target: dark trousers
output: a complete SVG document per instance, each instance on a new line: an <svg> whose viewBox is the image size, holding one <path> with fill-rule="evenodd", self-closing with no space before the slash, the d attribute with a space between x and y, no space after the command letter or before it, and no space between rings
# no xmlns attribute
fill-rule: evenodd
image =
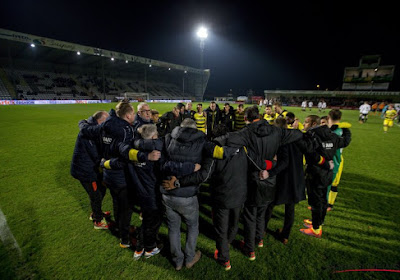
<svg viewBox="0 0 400 280"><path fill-rule="evenodd" d="M227 209L213 207L213 220L214 226L216 233L216 248L218 251L218 260L222 262L226 262L230 260L229 251L229 246L235 238L238 230L238 226L240 215L241 209L242 207Z"/></svg>
<svg viewBox="0 0 400 280"><path fill-rule="evenodd" d="M148 252L154 249L157 245L157 238L158 232L162 222L162 215L160 210L156 209L142 209L142 225L139 234L139 239L136 247L136 251L140 251L144 248Z"/></svg>
<svg viewBox="0 0 400 280"><path fill-rule="evenodd" d="M309 204L312 208L312 223L314 229L318 229L320 225L324 224L324 219L326 215L327 207L327 191L328 187L332 181L333 175L332 171L321 170L321 172L307 175L306 183L307 185L308 200Z"/></svg>
<svg viewBox="0 0 400 280"><path fill-rule="evenodd" d="M288 239L294 222L295 212L295 204L293 203L288 203L290 204L285 204L285 210L284 223L280 237L287 239ZM268 223L271 218L273 210L275 206L275 204L271 203L268 207L266 211L266 216L265 229L267 229Z"/></svg>
<svg viewBox="0 0 400 280"><path fill-rule="evenodd" d="M254 252L255 248L255 243L257 243L263 239L264 232L265 228L265 216L266 210L269 204L264 206L245 206L243 213L244 235L244 251L248 253L250 252Z"/></svg>
<svg viewBox="0 0 400 280"><path fill-rule="evenodd" d="M116 187L110 184L109 187L113 202L113 208L115 220L119 230L121 241L124 244L128 244L130 240L129 239L129 234L130 224L132 213L132 209L130 205L127 187Z"/></svg>
<svg viewBox="0 0 400 280"><path fill-rule="evenodd" d="M93 219L95 222L99 222L103 219L102 204L103 199L106 193L106 186L104 185L103 184L101 180L97 180L99 181L90 182L80 181L82 185L86 191L88 193L92 210L93 214L92 215Z"/></svg>

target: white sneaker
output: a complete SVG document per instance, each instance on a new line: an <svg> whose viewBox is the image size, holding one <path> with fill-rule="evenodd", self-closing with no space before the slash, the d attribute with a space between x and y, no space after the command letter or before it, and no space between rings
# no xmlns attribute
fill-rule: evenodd
<svg viewBox="0 0 400 280"><path fill-rule="evenodd" d="M134 260L137 260L135 261L139 260L144 253L144 249L140 250L142 251L135 251L134 253L134 257L133 255Z"/></svg>
<svg viewBox="0 0 400 280"><path fill-rule="evenodd" d="M146 251L144 254L145 258L149 258L158 254L158 252L159 254L161 250L157 247L155 247L152 251L148 252Z"/></svg>

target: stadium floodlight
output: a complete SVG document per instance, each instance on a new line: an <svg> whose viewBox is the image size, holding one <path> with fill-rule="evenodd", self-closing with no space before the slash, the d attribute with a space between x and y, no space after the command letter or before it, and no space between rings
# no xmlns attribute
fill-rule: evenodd
<svg viewBox="0 0 400 280"><path fill-rule="evenodd" d="M204 54L205 40L208 36L208 30L203 26L202 26L198 29L197 34L197 35L200 39L200 51L201 49L200 58L200 67L203 71L204 67ZM201 87L201 92L203 95L204 91L204 71L202 72Z"/></svg>
<svg viewBox="0 0 400 280"><path fill-rule="evenodd" d="M77 51L77 55L81 55L80 51Z"/></svg>
<svg viewBox="0 0 400 280"><path fill-rule="evenodd" d="M202 26L198 29L197 34L198 38L200 38L200 43L201 55L200 64L200 68L203 69L203 55L205 44L205 40L208 36L208 32L206 28Z"/></svg>
<svg viewBox="0 0 400 280"><path fill-rule="evenodd" d="M31 43L30 46L33 48L35 48L35 44Z"/></svg>
<svg viewBox="0 0 400 280"><path fill-rule="evenodd" d="M208 36L208 32L206 28L202 26L202 27L199 28L197 32L197 36L202 40L206 39Z"/></svg>
<svg viewBox="0 0 400 280"><path fill-rule="evenodd" d="M111 57L111 61L114 61L114 59L115 58Z"/></svg>

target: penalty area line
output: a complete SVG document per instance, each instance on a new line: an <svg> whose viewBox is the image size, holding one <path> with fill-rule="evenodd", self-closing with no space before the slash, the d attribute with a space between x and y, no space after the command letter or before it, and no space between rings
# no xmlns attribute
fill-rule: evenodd
<svg viewBox="0 0 400 280"><path fill-rule="evenodd" d="M11 231L7 223L6 217L5 216L1 209L0 210L0 238L2 242L5 246L9 245L13 247L17 252L20 258L21 256L22 258L22 253L17 241L16 240Z"/></svg>

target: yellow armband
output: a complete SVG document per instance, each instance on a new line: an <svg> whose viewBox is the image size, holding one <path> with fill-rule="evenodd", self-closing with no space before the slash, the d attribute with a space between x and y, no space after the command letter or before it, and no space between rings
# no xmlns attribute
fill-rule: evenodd
<svg viewBox="0 0 400 280"><path fill-rule="evenodd" d="M223 147L217 146L215 146L213 153L213 158L218 159L223 159L223 155L224 151L223 152Z"/></svg>
<svg viewBox="0 0 400 280"><path fill-rule="evenodd" d="M103 165L104 165L104 168L109 169L111 169L110 162L110 160L106 160Z"/></svg>
<svg viewBox="0 0 400 280"><path fill-rule="evenodd" d="M130 161L134 161L137 162L138 160L138 154L139 150L134 149L130 149L129 152L129 159Z"/></svg>

